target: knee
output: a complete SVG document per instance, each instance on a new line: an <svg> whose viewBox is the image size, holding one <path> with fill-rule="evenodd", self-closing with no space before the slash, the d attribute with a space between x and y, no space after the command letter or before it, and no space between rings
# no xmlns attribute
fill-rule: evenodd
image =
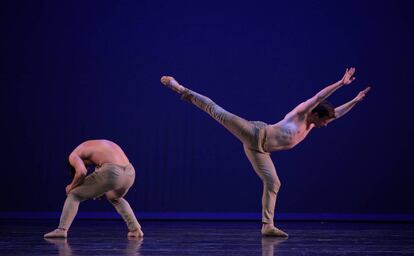
<svg viewBox="0 0 414 256"><path fill-rule="evenodd" d="M107 198L108 201L113 205L117 205L121 202L122 198Z"/></svg>
<svg viewBox="0 0 414 256"><path fill-rule="evenodd" d="M215 102L211 99L209 97L205 97L204 100L204 102L205 104L210 106L215 105Z"/></svg>
<svg viewBox="0 0 414 256"><path fill-rule="evenodd" d="M67 196L67 198L71 198L72 200L81 202L86 200L86 199L78 195L75 191L71 191Z"/></svg>
<svg viewBox="0 0 414 256"><path fill-rule="evenodd" d="M214 102L215 101L210 100L206 107L207 112L214 118L219 121L219 122L224 123L232 117L231 115L221 107Z"/></svg>
<svg viewBox="0 0 414 256"><path fill-rule="evenodd" d="M272 192L277 193L280 189L281 185L281 181L276 177L272 177L272 178L264 182L265 189Z"/></svg>
<svg viewBox="0 0 414 256"><path fill-rule="evenodd" d="M209 112L215 112L215 108L216 106L215 102L211 100L212 99L206 97L206 98L203 103L204 103L205 109Z"/></svg>

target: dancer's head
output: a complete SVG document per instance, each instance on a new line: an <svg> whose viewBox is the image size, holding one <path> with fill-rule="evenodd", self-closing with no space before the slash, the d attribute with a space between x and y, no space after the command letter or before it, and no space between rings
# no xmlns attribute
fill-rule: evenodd
<svg viewBox="0 0 414 256"><path fill-rule="evenodd" d="M326 126L328 122L335 118L335 110L332 104L325 100L324 100L315 107L311 112L308 118L308 122L311 123L315 124L315 126L319 128L322 127Z"/></svg>

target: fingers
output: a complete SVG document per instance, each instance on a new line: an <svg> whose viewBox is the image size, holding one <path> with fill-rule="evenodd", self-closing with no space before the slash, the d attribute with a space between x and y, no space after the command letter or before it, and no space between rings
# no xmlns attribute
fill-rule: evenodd
<svg viewBox="0 0 414 256"><path fill-rule="evenodd" d="M348 84L355 80L355 76L354 78L353 76L355 72L355 68L353 67L349 67L351 68L347 68L345 72L344 77L343 79L348 80L348 83L346 84Z"/></svg>
<svg viewBox="0 0 414 256"><path fill-rule="evenodd" d="M368 92L371 88L369 85L368 87L361 91L360 93L364 95L368 93Z"/></svg>
<svg viewBox="0 0 414 256"><path fill-rule="evenodd" d="M360 92L359 93L356 98L357 101L360 102L363 100L364 100L365 97L368 92L371 88L369 85L367 88Z"/></svg>
<svg viewBox="0 0 414 256"><path fill-rule="evenodd" d="M345 73L351 75L353 75L354 74L356 70L355 67L349 67L351 68L347 68Z"/></svg>
<svg viewBox="0 0 414 256"><path fill-rule="evenodd" d="M350 77L351 76L355 73L355 68L353 67L352 66L349 70Z"/></svg>

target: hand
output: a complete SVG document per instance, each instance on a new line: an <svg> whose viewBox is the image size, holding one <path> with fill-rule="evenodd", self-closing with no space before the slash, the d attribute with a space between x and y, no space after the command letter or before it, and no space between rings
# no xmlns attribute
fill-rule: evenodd
<svg viewBox="0 0 414 256"><path fill-rule="evenodd" d="M343 77L341 80L342 84L347 85L354 81L355 80L355 76L354 78L353 76L355 72L355 68L353 67L349 68L347 68Z"/></svg>
<svg viewBox="0 0 414 256"><path fill-rule="evenodd" d="M69 194L69 193L72 189L71 184L70 184L66 186L65 190L67 195Z"/></svg>
<svg viewBox="0 0 414 256"><path fill-rule="evenodd" d="M355 97L354 101L359 102L361 102L364 98L368 92L371 88L369 85L366 89L358 93L359 94Z"/></svg>

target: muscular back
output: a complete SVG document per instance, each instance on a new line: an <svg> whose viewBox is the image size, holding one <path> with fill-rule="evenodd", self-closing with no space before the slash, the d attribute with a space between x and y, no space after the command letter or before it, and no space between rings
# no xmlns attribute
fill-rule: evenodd
<svg viewBox="0 0 414 256"><path fill-rule="evenodd" d="M105 163L113 163L121 165L126 165L130 162L127 157L121 148L115 143L108 140L90 140L84 142L77 147L70 155L76 155L80 157L85 163L91 163L97 165L101 165Z"/></svg>

